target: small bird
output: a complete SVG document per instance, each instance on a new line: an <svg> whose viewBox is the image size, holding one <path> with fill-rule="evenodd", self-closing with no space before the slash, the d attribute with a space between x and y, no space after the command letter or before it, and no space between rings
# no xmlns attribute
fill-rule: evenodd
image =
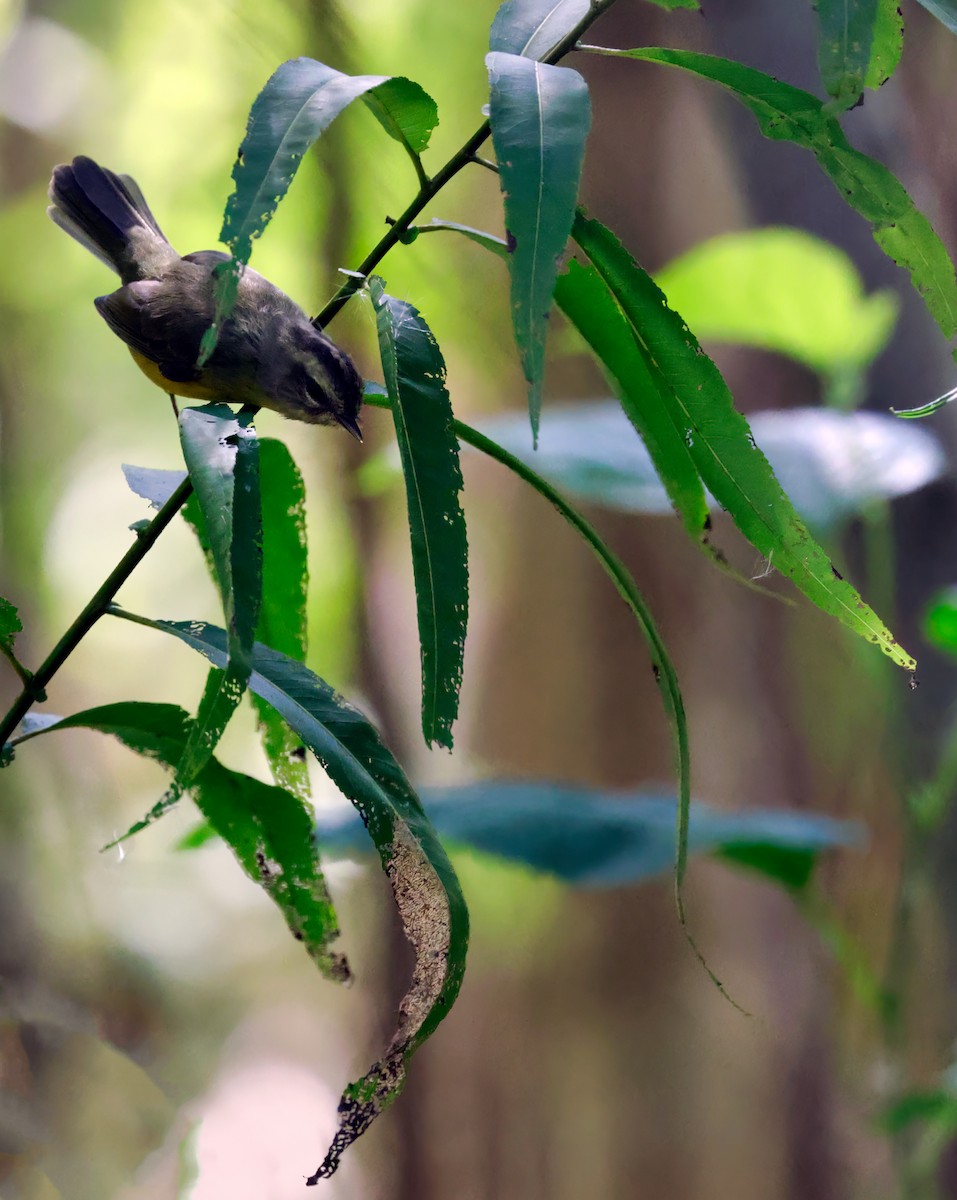
<svg viewBox="0 0 957 1200"><path fill-rule="evenodd" d="M53 221L120 276L123 286L93 302L113 332L127 344L134 359L146 376L171 396L262 406L295 420L320 424L338 423L361 441L358 415L362 400L362 379L348 355L312 324L304 312L282 291L249 267L241 272L236 307L221 328L215 350L202 367L197 366L201 340L214 319L214 269L231 257L220 251L199 251L181 257L166 239L134 179L104 169L91 159L79 155L71 163L53 168L48 213Z"/></svg>

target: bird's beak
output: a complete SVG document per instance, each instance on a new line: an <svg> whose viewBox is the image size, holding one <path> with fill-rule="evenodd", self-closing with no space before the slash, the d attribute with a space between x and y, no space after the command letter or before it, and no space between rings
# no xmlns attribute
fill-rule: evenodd
<svg viewBox="0 0 957 1200"><path fill-rule="evenodd" d="M362 444L363 441L361 430L357 418L340 415L336 415L337 422Z"/></svg>

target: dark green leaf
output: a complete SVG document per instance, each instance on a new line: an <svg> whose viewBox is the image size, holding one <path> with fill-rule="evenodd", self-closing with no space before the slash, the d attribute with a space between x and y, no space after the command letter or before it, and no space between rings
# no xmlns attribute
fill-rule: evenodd
<svg viewBox="0 0 957 1200"><path fill-rule="evenodd" d="M308 578L305 512L305 489L301 475L286 446L273 438L260 441L260 461L263 539L263 573L262 600L255 640L301 662L306 658ZM253 694L265 751L276 783L304 800L309 794L308 772L301 743L272 706Z"/></svg>
<svg viewBox="0 0 957 1200"><path fill-rule="evenodd" d="M586 138L590 124L590 105L587 86L580 75L571 69L545 65L517 55L493 51L486 58L491 86L490 119L492 138L499 167L510 246L511 300L513 324L525 376L529 384L529 405L533 434L538 435L547 325L558 268L557 260L566 245L573 217Z"/></svg>
<svg viewBox="0 0 957 1200"><path fill-rule="evenodd" d="M376 846L393 891L406 934L417 958L411 986L401 1005L398 1026L385 1053L363 1078L347 1088L340 1103L340 1128L322 1164L309 1182L333 1174L344 1151L396 1096L404 1083L408 1059L441 1022L457 996L463 974L468 935L468 915L454 871L417 797L399 766L365 717L304 666L266 647L255 645L249 686L277 709L315 755L336 786L355 804ZM227 660L225 631L199 622L155 622L120 612L116 613L175 636L221 668Z"/></svg>
<svg viewBox="0 0 957 1200"><path fill-rule="evenodd" d="M160 509L186 477L186 473L182 471L139 467L122 463L122 469L128 486L134 494L148 501L151 508Z"/></svg>
<svg viewBox="0 0 957 1200"><path fill-rule="evenodd" d="M820 407L750 414L750 430L789 498L809 525L826 533L873 503L909 493L940 477L946 469L946 456L934 436L907 437L911 432L926 435L927 430L913 425L902 426L888 415L869 412L842 413ZM485 432L555 484L585 500L628 512L663 515L671 511L668 495L657 478L654 465L644 446L630 435L629 423L616 402L551 405L544 415L538 451L532 451L526 423L518 413L501 416L483 425Z"/></svg>
<svg viewBox="0 0 957 1200"><path fill-rule="evenodd" d="M921 4L952 32L957 33L957 0L918 0Z"/></svg>
<svg viewBox="0 0 957 1200"><path fill-rule="evenodd" d="M214 831L229 845L245 872L267 892L284 916L289 928L327 977L341 981L349 980L349 969L343 956L329 948L339 934L336 916L320 866L313 835L313 815L310 808L284 790L227 769L214 758L209 758L187 788ZM192 736L190 717L175 705L133 702L108 705L40 724L17 741L60 729L88 728L112 735L129 748L172 770L179 763Z"/></svg>
<svg viewBox="0 0 957 1200"><path fill-rule="evenodd" d="M180 432L184 455L206 532L229 633L229 656L223 670L211 671L172 787L145 818L129 829L132 834L160 816L178 797L211 756L246 689L251 666L250 656L260 609L262 593L262 528L259 479L259 449L251 416L241 413L237 416L225 405L210 405L200 409L185 409L180 416Z"/></svg>
<svg viewBox="0 0 957 1200"><path fill-rule="evenodd" d="M871 53L878 13L878 0L816 0L819 28L818 62L823 82L837 109L850 108L861 98L871 58Z"/></svg>
<svg viewBox="0 0 957 1200"><path fill-rule="evenodd" d="M951 588L938 594L934 599L925 615L924 630L926 637L936 648L952 654L957 654L957 588Z"/></svg>
<svg viewBox="0 0 957 1200"><path fill-rule="evenodd" d="M754 114L764 135L773 140L789 141L811 151L846 201L871 224L876 242L889 257L909 271L913 283L946 337L952 337L957 330L957 283L951 259L927 219L917 210L904 188L885 166L852 148L837 121L814 96L741 64L713 56L660 48L642 48L628 51L604 50L600 51L675 66L707 78L726 88Z"/></svg>
<svg viewBox="0 0 957 1200"><path fill-rule="evenodd" d="M673 412L702 480L749 540L776 569L790 578L815 604L879 646L899 665L913 671L915 663L852 587L839 574L805 528L752 437L746 420L735 410L731 396L718 370L648 275L631 258L614 235L601 224L578 215L572 235L605 280L633 327L649 367Z"/></svg>
<svg viewBox="0 0 957 1200"><path fill-rule="evenodd" d="M384 294L382 281L374 277L368 283L376 316L380 351L406 485L422 664L422 726L426 741L452 748L451 726L457 716L468 611L468 552L465 521L458 497L463 485L442 356L426 322L412 305Z"/></svg>
<svg viewBox="0 0 957 1200"><path fill-rule="evenodd" d="M672 406L662 399L655 378L646 365L630 324L596 268L573 261L558 281L555 294L557 304L590 346L611 377L625 414L641 437L672 504L692 538L702 538L708 525L708 505L699 475L681 430L675 424ZM583 432L587 436L587 412L586 408Z"/></svg>
<svg viewBox="0 0 957 1200"><path fill-rule="evenodd" d="M578 887L612 887L645 881L669 871L674 858L675 798L647 792L607 792L543 782L490 781L453 788L423 790L423 805L436 830L448 845L478 850L550 874ZM771 810L724 813L697 802L690 807L689 852L714 854L752 869L785 886L798 889L807 882L808 870L823 850L859 842L859 827L818 815ZM361 822L348 812L320 814L317 830L327 853L347 854L362 853L368 844Z"/></svg>
<svg viewBox="0 0 957 1200"><path fill-rule="evenodd" d="M12 649L15 635L22 630L22 625L16 607L4 598L0 596L0 643Z"/></svg>

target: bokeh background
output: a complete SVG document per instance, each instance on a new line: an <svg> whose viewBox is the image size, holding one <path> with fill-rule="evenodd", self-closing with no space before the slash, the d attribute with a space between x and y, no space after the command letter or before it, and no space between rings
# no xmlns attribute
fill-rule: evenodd
<svg viewBox="0 0 957 1200"><path fill-rule="evenodd" d="M709 960L750 1018L728 1005L692 957L675 917L669 881L583 892L485 859L458 855L475 933L460 1003L417 1058L404 1096L348 1156L328 1195L379 1200L780 1199L957 1195L957 1160L918 1133L889 1138L877 1120L891 1095L942 1086L954 1036L952 829L915 848L902 815L905 794L931 772L948 734L955 671L924 643L920 619L935 589L957 578L954 485L947 478L894 504L877 579L867 521L851 525L839 554L921 664L921 690L804 603L790 608L745 590L709 566L671 520L588 510L645 590L676 660L690 717L696 795L721 808L780 807L855 818L867 826L867 845L827 858L816 898L841 936L823 940L783 891L710 862L695 862L687 888L692 927ZM286 1200L317 1165L334 1125L337 1094L380 1050L410 962L378 872L346 863L329 870L358 984L346 993L323 981L222 845L175 851L197 818L187 803L116 853L99 848L149 808L164 787L160 771L93 733L71 732L25 746L0 782L0 1194L30 1200ZM167 401L141 377L91 306L111 285L105 269L45 218L50 167L81 152L136 177L170 239L183 251L214 246L249 105L277 63L305 53L346 71L411 75L437 99L442 117L428 161L441 164L480 121L492 0L208 0L0 0L0 591L22 610L21 657L36 664L124 550L145 506L127 490L119 465L180 466L178 439ZM465 459L473 610L456 755L428 754L418 734L418 646L401 492L362 489L360 465L390 438L388 414L368 412L366 444L262 414L260 431L286 439L307 480L312 571L311 666L370 711L413 778L426 784L505 774L619 787L670 783L671 747L642 642L608 581L547 506L491 465ZM868 379L867 407L921 403L954 383L948 349L913 291L804 151L760 139L751 117L713 87L652 66L595 58L575 63L591 84L595 113L583 198L651 271L714 234L780 223L806 229L843 247L871 288L900 294L898 330ZM255 249L256 266L315 312L415 190L409 162L358 106L334 124ZM500 263L470 243L435 235L397 249L381 268L392 293L415 301L443 346L456 413L473 421L524 404ZM957 39L907 0L905 52L898 74L844 121L853 142L895 170L953 251L957 249ZM594 28L593 42L685 46L739 59L817 93L814 11L801 0L709 0L704 16L623 0ZM49 689L55 713L131 697L195 705L204 669L188 652L126 622L102 621ZM167 618L216 617L215 596L186 527L171 528L119 597L128 608ZM712 349L743 412L820 403L818 378L781 356L719 346ZM478 168L459 177L428 213L501 231L496 178ZM547 392L554 401L605 396L602 378L556 323ZM370 311L353 304L332 330L377 378ZM249 714L237 718L221 750L230 765L265 776ZM863 968L893 980L899 1002L890 1021L867 1003ZM747 575L761 567L721 518L715 538ZM0 664L0 701L13 698L16 678ZM934 432L950 448L954 421L945 410ZM317 804L335 801L317 772Z"/></svg>

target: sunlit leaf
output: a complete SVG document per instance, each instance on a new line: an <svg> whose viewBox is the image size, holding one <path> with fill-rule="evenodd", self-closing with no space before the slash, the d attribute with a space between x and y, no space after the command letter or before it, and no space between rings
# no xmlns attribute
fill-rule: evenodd
<svg viewBox="0 0 957 1200"><path fill-rule="evenodd" d="M870 89L876 89L885 83L893 74L899 63L903 48L903 18L899 5L899 0L877 0L877 13L874 28L870 59L865 79L865 86Z"/></svg>
<svg viewBox="0 0 957 1200"><path fill-rule="evenodd" d="M868 412L844 413L818 408L753 413L748 417L752 434L798 512L814 528L827 532L874 502L907 494L940 477L946 469L946 456L936 439L923 428L900 425L887 415ZM502 415L483 426L489 435L557 485L587 501L623 511L656 515L673 511L646 448L633 437L618 403L600 401L591 403L550 405L544 416L538 450L532 451L526 422L517 414ZM912 432L923 435L913 439L906 435Z"/></svg>
<svg viewBox="0 0 957 1200"><path fill-rule="evenodd" d="M871 58L871 52L878 12L878 0L817 0L815 5L819 26L818 63L823 82L837 109L848 108L856 104L862 94Z"/></svg>
<svg viewBox="0 0 957 1200"><path fill-rule="evenodd" d="M886 166L852 148L837 121L814 96L737 62L687 51L656 48L605 50L599 52L676 66L722 85L755 115L762 133L771 140L788 141L811 151L846 201L871 224L875 240L884 252L910 273L911 279L946 338L957 332L957 282L950 257L926 217L917 210L904 188Z"/></svg>
<svg viewBox="0 0 957 1200"><path fill-rule="evenodd" d="M275 439L261 439L260 446L262 525L262 600L255 640L301 662L306 658L308 579L305 509L305 487L300 473L285 444ZM301 742L274 708L253 693L253 699L267 757L276 783L303 799L309 795L308 771Z"/></svg>
<svg viewBox="0 0 957 1200"><path fill-rule="evenodd" d="M313 835L313 810L285 790L229 770L211 756L189 784L187 789L214 831L229 845L246 874L264 889L280 910L290 930L327 977L341 981L349 979L349 969L343 956L330 948L339 934L336 915L320 866ZM171 769L178 767L191 735L192 720L181 708L167 704L132 702L108 705L38 724L17 741L62 729L88 728L112 735L130 749Z"/></svg>
<svg viewBox="0 0 957 1200"><path fill-rule="evenodd" d="M427 788L420 793L428 816L446 845L481 851L550 874L578 887L612 887L645 881L667 872L673 866L676 802L673 796L644 792L609 792L539 781L492 781L451 788ZM770 810L721 812L698 802L691 805L688 852L714 854L751 868L788 887L803 887L809 870L823 850L858 843L859 827L815 814ZM318 823L319 837L328 854L364 854L368 842L362 825L349 810L321 813Z"/></svg>
<svg viewBox="0 0 957 1200"><path fill-rule="evenodd" d="M708 524L708 506L703 486L683 434L674 422L672 408L662 400L654 376L647 366L637 343L631 326L606 284L593 266L572 261L558 281L555 294L556 303L592 349L608 373L619 396L622 409L641 437L672 504L692 537L703 538ZM587 441L587 410L583 410L583 433Z"/></svg>
<svg viewBox="0 0 957 1200"><path fill-rule="evenodd" d="M656 282L699 339L755 346L785 354L827 377L866 368L886 345L892 333L898 309L897 297L889 289L865 294L863 282L851 259L840 248L798 229L766 228L725 234L699 244L657 273Z"/></svg>
<svg viewBox="0 0 957 1200"><path fill-rule="evenodd" d="M558 268L557 261L566 244L573 219L586 136L590 125L590 105L587 87L580 74L568 68L549 66L518 55L492 51L487 57L491 94L489 113L492 137L498 163L510 246L511 302L513 325L525 376L529 386L529 405L533 434L538 432L547 325Z"/></svg>
<svg viewBox="0 0 957 1200"><path fill-rule="evenodd" d="M916 665L854 589L837 571L806 529L751 436L747 421L737 412L725 382L678 314L671 310L659 288L634 261L614 235L601 224L578 215L572 236L609 286L635 330L648 364L669 404L704 483L759 552L824 611L838 618L855 632L880 646L897 663L912 671Z"/></svg>
<svg viewBox="0 0 957 1200"><path fill-rule="evenodd" d="M373 277L368 285L376 315L380 352L406 485L422 665L422 726L426 741L452 748L451 726L457 716L468 612L468 551L465 522L459 498L463 484L442 355L426 322L412 305L385 294L381 280Z"/></svg>
<svg viewBox="0 0 957 1200"><path fill-rule="evenodd" d="M339 1106L339 1129L321 1166L310 1179L311 1184L334 1173L342 1154L402 1090L410 1056L437 1028L456 998L463 975L468 936L468 914L452 866L404 773L366 718L303 665L257 643L253 652L249 687L275 707L313 753L337 787L355 804L374 842L391 885L405 933L415 953L412 983L400 1006L398 1026L384 1054L363 1077L345 1090ZM227 637L223 630L198 622L157 622L116 612L178 638L221 669L227 661Z"/></svg>
<svg viewBox="0 0 957 1200"><path fill-rule="evenodd" d="M398 76L389 79L363 94L364 102L389 135L397 141L413 156L419 155L427 148L432 132L438 123L438 109L435 101L419 84L407 78Z"/></svg>
<svg viewBox="0 0 957 1200"><path fill-rule="evenodd" d="M0 644L11 649L16 634L22 631L22 625L16 608L11 602L0 596Z"/></svg>

